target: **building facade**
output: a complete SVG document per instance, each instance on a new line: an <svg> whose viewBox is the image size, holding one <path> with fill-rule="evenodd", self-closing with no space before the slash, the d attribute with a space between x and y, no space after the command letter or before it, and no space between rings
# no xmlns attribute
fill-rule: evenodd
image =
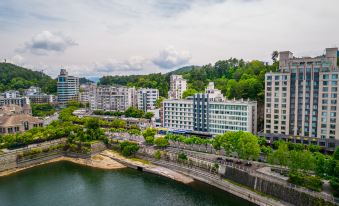
<svg viewBox="0 0 339 206"><path fill-rule="evenodd" d="M2 94L3 98L10 99L18 98L22 96L20 95L19 91L13 90L8 90L10 91L6 91Z"/></svg>
<svg viewBox="0 0 339 206"><path fill-rule="evenodd" d="M81 84L80 87L79 98L79 102L83 103L84 104L90 103L90 95L94 93L96 91L97 87L95 84Z"/></svg>
<svg viewBox="0 0 339 206"><path fill-rule="evenodd" d="M15 133L22 132L26 131L35 127L42 127L43 125L43 120L31 116L31 111L29 105L27 105L23 107L21 107L17 105L7 105L5 106L0 106L0 134L3 134L2 135Z"/></svg>
<svg viewBox="0 0 339 206"><path fill-rule="evenodd" d="M338 89L339 85L338 52L338 48L327 48L325 54L317 57L304 57L300 58L294 57L290 51L280 52L279 67L279 72L267 73L265 77L265 113L264 136L272 140L283 139L297 143L312 144L317 144L329 148L333 148L338 145L339 123L336 119L339 104Z"/></svg>
<svg viewBox="0 0 339 206"><path fill-rule="evenodd" d="M159 91L158 89L148 88L142 88L137 90L137 103L138 109L142 110L146 112L147 110L151 110L155 109L156 101L159 97Z"/></svg>
<svg viewBox="0 0 339 206"><path fill-rule="evenodd" d="M59 76L58 74L57 85L58 102L61 107L62 107L66 106L67 102L71 101L72 100L78 100L79 86L79 77L69 76L66 70L65 69L61 69Z"/></svg>
<svg viewBox="0 0 339 206"><path fill-rule="evenodd" d="M214 135L218 134L222 134L228 131L245 131L257 134L257 103L253 101L235 100L226 100L221 94L220 90L214 89L214 84L210 83L206 90L206 92L201 94L196 94L192 97L182 100L165 100L163 103L163 127L171 129L181 129L202 132L209 133Z"/></svg>
<svg viewBox="0 0 339 206"><path fill-rule="evenodd" d="M134 106L136 105L135 100L136 93L135 88L131 88L120 86L119 87L115 86L99 86L89 92L89 98L90 106L91 110L95 110L116 111L124 111L129 107Z"/></svg>
<svg viewBox="0 0 339 206"><path fill-rule="evenodd" d="M20 106L22 106L30 104L30 102L29 98L25 97L10 98L6 98L0 97L0 106L6 105L10 105L12 104Z"/></svg>
<svg viewBox="0 0 339 206"><path fill-rule="evenodd" d="M183 79L182 75L171 75L170 80L170 89L168 93L168 98L171 99L182 99L183 95L183 93L187 88L187 81L184 79Z"/></svg>
<svg viewBox="0 0 339 206"><path fill-rule="evenodd" d="M41 93L40 94L36 94L30 95L27 96L32 104L55 104L57 101L57 97L54 95L49 95Z"/></svg>

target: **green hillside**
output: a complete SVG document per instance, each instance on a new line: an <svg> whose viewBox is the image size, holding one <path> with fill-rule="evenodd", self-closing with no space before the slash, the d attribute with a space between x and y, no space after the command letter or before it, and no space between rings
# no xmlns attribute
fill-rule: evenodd
<svg viewBox="0 0 339 206"><path fill-rule="evenodd" d="M40 72L31 70L8 63L0 63L0 92L8 90L13 89L21 91L30 87L31 86L36 86L41 87L43 92L50 93L56 93L56 81L49 76Z"/></svg>
<svg viewBox="0 0 339 206"><path fill-rule="evenodd" d="M214 81L217 88L220 89L227 98L234 98L238 99L242 98L260 101L263 101L264 95L264 81L265 73L269 71L275 71L277 67L277 62L273 65L269 65L261 61L256 60L247 62L241 59L232 58L227 60L220 60L213 65L211 64L205 65L201 67L195 66L184 67L166 74L156 73L145 75L113 76L105 76L100 79L99 84L104 85L115 85L113 84L141 87L150 87L159 89L160 95L166 97L169 87L169 79L171 74L181 74L184 78L188 80L188 83L191 93L204 91L205 88L210 81Z"/></svg>

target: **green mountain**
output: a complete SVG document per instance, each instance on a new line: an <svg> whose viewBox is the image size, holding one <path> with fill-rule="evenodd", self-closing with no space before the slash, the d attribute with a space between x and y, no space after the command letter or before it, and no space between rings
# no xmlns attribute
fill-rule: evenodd
<svg viewBox="0 0 339 206"><path fill-rule="evenodd" d="M186 66L173 71L166 73L170 75L174 74L179 75L189 72L194 68L199 68L199 66L196 66L192 65L190 66Z"/></svg>
<svg viewBox="0 0 339 206"><path fill-rule="evenodd" d="M79 78L79 82L80 84L84 84L95 83L93 81L88 79L84 77L80 77L82 78Z"/></svg>
<svg viewBox="0 0 339 206"><path fill-rule="evenodd" d="M0 92L13 89L21 91L30 87L31 86L37 86L41 88L43 92L50 93L56 93L56 81L49 76L38 71L32 71L32 70L8 63L0 63Z"/></svg>

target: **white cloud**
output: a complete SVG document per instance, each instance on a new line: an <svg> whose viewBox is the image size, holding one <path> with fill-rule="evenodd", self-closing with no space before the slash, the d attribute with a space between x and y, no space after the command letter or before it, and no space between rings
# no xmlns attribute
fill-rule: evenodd
<svg viewBox="0 0 339 206"><path fill-rule="evenodd" d="M72 39L66 36L65 36L61 33L55 33L48 31L43 31L33 37L30 41L26 42L23 48L18 49L18 51L23 52L30 52L34 54L41 55L46 55L52 52L63 52L69 47L77 45Z"/></svg>
<svg viewBox="0 0 339 206"><path fill-rule="evenodd" d="M23 58L22 56L17 54L17 55L14 56L9 59L9 62L14 64L21 65L23 64L25 59L24 60L24 56Z"/></svg>
<svg viewBox="0 0 339 206"><path fill-rule="evenodd" d="M172 46L170 46L160 51L159 56L153 59L153 63L161 68L166 69L172 69L175 67L181 66L189 63L189 61L191 58L191 54L187 51L178 51Z"/></svg>
<svg viewBox="0 0 339 206"><path fill-rule="evenodd" d="M321 55L324 48L338 45L339 27L334 26L339 18L339 0L308 0L306 5L304 0L226 0L192 0L188 1L176 0L171 1L159 0L110 0L88 1L77 0L71 1L64 0L52 1L37 0L29 1L12 0L0 2L0 59L9 58L17 54L13 51L26 40L34 37L20 48L27 53L23 54L25 63L32 65L42 65L49 68L59 68L66 65L70 73L97 75L105 72L98 72L96 68L113 74L161 72L168 71L157 68L170 68L186 62L196 65L202 65L233 57L248 60L257 59L269 62L272 51L277 50L290 50L296 55ZM157 52L166 45L175 45L179 51L164 51L156 57ZM141 56L148 61L140 65L130 60L134 56ZM50 34L37 38L35 34L45 30ZM183 47L191 53L183 59L181 52ZM72 37L67 37L50 31L60 31ZM75 39L79 46L70 47ZM51 69L51 75L56 72ZM43 56L35 54L48 54Z"/></svg>
<svg viewBox="0 0 339 206"><path fill-rule="evenodd" d="M108 59L101 63L95 63L94 69L98 72L101 73L107 73L105 74L120 72L135 72L140 71L144 69L148 66L149 66L149 60L143 57L139 56L135 56L123 61L119 61L115 59Z"/></svg>

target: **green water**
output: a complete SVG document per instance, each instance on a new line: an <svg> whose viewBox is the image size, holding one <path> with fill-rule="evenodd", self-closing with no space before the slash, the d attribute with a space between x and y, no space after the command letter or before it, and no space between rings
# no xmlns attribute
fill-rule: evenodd
<svg viewBox="0 0 339 206"><path fill-rule="evenodd" d="M0 177L0 206L99 206L104 205L131 206L165 206L180 205L184 206L199 205L204 206L213 205L234 206L251 205L248 202L231 195L225 192L205 184L198 182L188 185L183 184L166 178L130 169L112 170L114 171L103 170L86 167L67 162L57 162L33 168L5 177Z"/></svg>

